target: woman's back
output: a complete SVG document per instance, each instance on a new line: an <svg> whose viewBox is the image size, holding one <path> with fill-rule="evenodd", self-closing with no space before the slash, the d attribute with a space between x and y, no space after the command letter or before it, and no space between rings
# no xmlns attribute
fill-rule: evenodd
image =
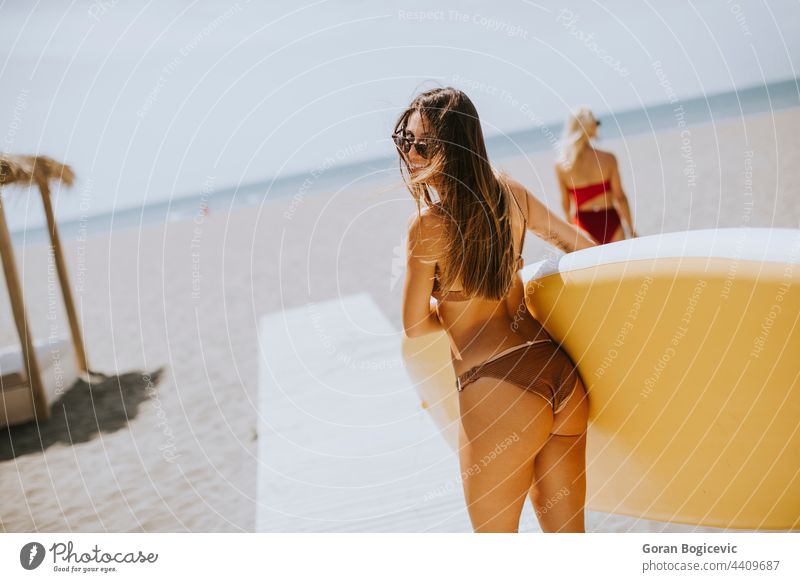
<svg viewBox="0 0 800 582"><path fill-rule="evenodd" d="M610 153L590 147L586 147L577 157L572 167L568 170L561 168L561 174L572 186L578 188L590 185L609 181L613 174L615 168L614 159Z"/></svg>
<svg viewBox="0 0 800 582"><path fill-rule="evenodd" d="M457 374L462 372L507 348L514 347L529 340L547 337L541 325L528 313L524 300L524 286L518 270L508 293L503 299L497 300L478 297L468 298L461 293L460 286L444 293L434 280L434 295L439 303L437 311L443 326L450 337L454 355L453 365ZM515 190L509 189L506 194L513 198L508 207L511 214L512 242L514 256L521 257L526 230L527 220L522 209L527 202ZM429 221L434 251L442 252L444 246L445 218L435 210L429 212L433 220ZM437 272L441 268L437 263Z"/></svg>
<svg viewBox="0 0 800 582"><path fill-rule="evenodd" d="M613 155L587 146L582 150L569 170L559 167L559 174L570 192L576 208L602 208L612 206L612 200L610 195L611 183L616 166Z"/></svg>

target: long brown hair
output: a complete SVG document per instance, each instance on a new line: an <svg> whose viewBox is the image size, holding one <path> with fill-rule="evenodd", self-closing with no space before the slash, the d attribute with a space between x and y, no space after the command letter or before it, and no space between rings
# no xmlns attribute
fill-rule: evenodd
<svg viewBox="0 0 800 582"><path fill-rule="evenodd" d="M510 214L511 192L505 178L489 164L483 135L477 111L466 93L451 87L429 90L417 96L400 116L395 125L395 132L404 132L409 118L417 110L429 130L426 142L432 146L428 165L416 175L410 174L407 157L400 155L400 172L421 213L421 200L428 206L435 207L429 183L435 176L444 225L445 250L438 260L442 267L439 277L442 289L448 289L459 279L466 295L498 300L504 298L513 282L516 270Z"/></svg>

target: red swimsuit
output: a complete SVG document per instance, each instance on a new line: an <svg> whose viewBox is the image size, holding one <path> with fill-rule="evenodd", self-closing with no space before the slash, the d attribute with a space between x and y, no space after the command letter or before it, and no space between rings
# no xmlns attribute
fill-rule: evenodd
<svg viewBox="0 0 800 582"><path fill-rule="evenodd" d="M621 220L614 206L595 210L583 210L579 208L584 203L606 193L610 188L610 181L569 189L573 197L576 209L575 224L587 232L599 244L605 244L611 241L621 225Z"/></svg>

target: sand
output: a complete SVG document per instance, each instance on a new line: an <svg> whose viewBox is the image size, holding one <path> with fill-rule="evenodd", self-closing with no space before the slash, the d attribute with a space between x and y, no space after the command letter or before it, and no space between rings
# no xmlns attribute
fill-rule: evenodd
<svg viewBox="0 0 800 582"><path fill-rule="evenodd" d="M0 448L0 526L3 531L253 531L255 518L257 450L257 329L259 317L275 311L367 291L399 331L405 225L415 206L394 173L373 180L343 185L342 189L280 198L258 206L196 216L182 221L151 225L65 241L65 252L82 321L91 367L111 376L91 387L81 384L54 407L54 425L42 428L43 451L38 432L26 426L4 431ZM800 108L739 119L675 129L601 144L617 155L640 235L717 226L800 227L800 146L794 134L800 125ZM48 337L53 322L47 317L54 299L59 318L57 333L67 333L62 309L48 282L47 247L40 244L17 249L31 323L36 337ZM497 162L560 213L549 152ZM0 293L0 346L17 342L4 289ZM603 532L659 528L614 515L598 521ZM524 251L527 262L536 261L547 248L530 235Z"/></svg>

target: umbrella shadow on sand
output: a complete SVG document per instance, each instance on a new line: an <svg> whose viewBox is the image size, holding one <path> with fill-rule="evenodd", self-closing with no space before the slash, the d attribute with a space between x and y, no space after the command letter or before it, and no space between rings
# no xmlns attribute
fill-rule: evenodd
<svg viewBox="0 0 800 582"><path fill-rule="evenodd" d="M156 395L156 387L165 369L160 368L151 373L131 372L116 376L93 373L88 382L80 378L57 400L51 404L51 418L47 421L38 423L34 421L0 430L0 461L6 461L28 454L41 453L54 444L61 443L67 445L89 442L102 433L112 433L124 428L136 417L143 402Z"/></svg>

